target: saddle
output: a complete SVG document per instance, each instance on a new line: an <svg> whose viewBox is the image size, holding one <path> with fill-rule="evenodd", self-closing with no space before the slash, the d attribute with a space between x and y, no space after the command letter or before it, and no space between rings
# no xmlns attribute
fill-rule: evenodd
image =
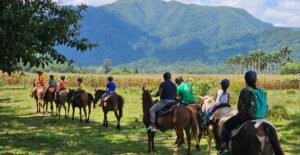
<svg viewBox="0 0 300 155"><path fill-rule="evenodd" d="M170 102L172 103L168 103L167 106L166 106L162 109L160 111L156 112L156 116L159 117L165 116L169 114L169 113L173 111L174 108L177 104L177 102Z"/></svg>

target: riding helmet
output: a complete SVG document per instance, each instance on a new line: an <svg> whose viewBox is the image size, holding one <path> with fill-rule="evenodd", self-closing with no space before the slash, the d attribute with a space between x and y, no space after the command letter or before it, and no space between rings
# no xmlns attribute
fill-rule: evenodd
<svg viewBox="0 0 300 155"><path fill-rule="evenodd" d="M256 87L257 75L255 71L247 71L245 74L245 80L248 85L254 87Z"/></svg>
<svg viewBox="0 0 300 155"><path fill-rule="evenodd" d="M80 77L78 78L77 79L78 82L83 82L83 78Z"/></svg>
<svg viewBox="0 0 300 155"><path fill-rule="evenodd" d="M176 77L175 82L175 83L179 85L180 84L182 84L180 83L184 81L182 77L180 76L178 77Z"/></svg>
<svg viewBox="0 0 300 155"><path fill-rule="evenodd" d="M230 84L230 81L227 79L223 79L221 82L221 86L223 90L229 89L228 88Z"/></svg>
<svg viewBox="0 0 300 155"><path fill-rule="evenodd" d="M109 82L113 81L113 77L111 76L109 76L108 79Z"/></svg>
<svg viewBox="0 0 300 155"><path fill-rule="evenodd" d="M65 76L63 74L61 77L61 80L65 80Z"/></svg>
<svg viewBox="0 0 300 155"><path fill-rule="evenodd" d="M54 75L50 75L50 77L49 75L50 79L54 79Z"/></svg>
<svg viewBox="0 0 300 155"><path fill-rule="evenodd" d="M163 75L164 80L170 80L171 78L171 73L167 72L166 71Z"/></svg>

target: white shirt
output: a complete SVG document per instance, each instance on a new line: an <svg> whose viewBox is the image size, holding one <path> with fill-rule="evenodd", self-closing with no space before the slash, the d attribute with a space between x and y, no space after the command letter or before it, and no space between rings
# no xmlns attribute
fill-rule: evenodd
<svg viewBox="0 0 300 155"><path fill-rule="evenodd" d="M228 102L228 94L226 91L225 94L223 90L218 90L216 101L216 105L219 105L225 103L227 104Z"/></svg>

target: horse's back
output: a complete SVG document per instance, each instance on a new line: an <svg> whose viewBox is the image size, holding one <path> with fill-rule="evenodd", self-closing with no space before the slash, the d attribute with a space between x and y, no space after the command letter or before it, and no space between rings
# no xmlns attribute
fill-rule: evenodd
<svg viewBox="0 0 300 155"><path fill-rule="evenodd" d="M220 120L226 118L228 118L232 116L234 111L231 107L223 107L218 109L217 109L213 115L212 116L213 120Z"/></svg>
<svg viewBox="0 0 300 155"><path fill-rule="evenodd" d="M60 102L64 103L68 101L68 90L62 90L62 92L61 90L59 94L61 95L59 95L60 101Z"/></svg>

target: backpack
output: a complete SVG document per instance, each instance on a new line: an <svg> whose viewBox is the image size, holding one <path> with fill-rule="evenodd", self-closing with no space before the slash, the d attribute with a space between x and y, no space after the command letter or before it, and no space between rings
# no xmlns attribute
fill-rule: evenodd
<svg viewBox="0 0 300 155"><path fill-rule="evenodd" d="M247 110L250 115L254 118L258 119L262 119L265 118L268 111L268 105L267 101L266 92L262 89L260 88L254 89L251 87L247 87L247 88L250 92L250 102L249 106Z"/></svg>

